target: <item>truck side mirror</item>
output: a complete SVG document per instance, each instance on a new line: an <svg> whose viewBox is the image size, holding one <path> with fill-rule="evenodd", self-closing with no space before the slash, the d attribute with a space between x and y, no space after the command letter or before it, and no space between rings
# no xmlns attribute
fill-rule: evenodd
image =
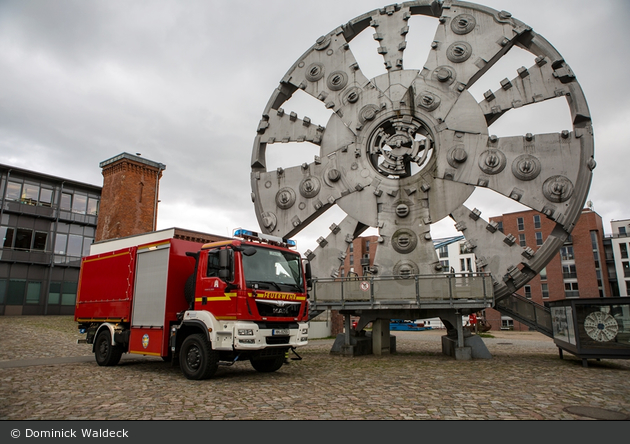
<svg viewBox="0 0 630 444"><path fill-rule="evenodd" d="M310 290L312 287L312 275L311 266L310 262L307 262L305 266L305 273L307 288Z"/></svg>

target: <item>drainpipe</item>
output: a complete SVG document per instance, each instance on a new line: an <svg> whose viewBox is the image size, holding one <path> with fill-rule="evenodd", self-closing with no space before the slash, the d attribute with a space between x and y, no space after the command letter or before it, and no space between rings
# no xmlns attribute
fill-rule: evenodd
<svg viewBox="0 0 630 444"><path fill-rule="evenodd" d="M153 227L153 231L156 231L157 218L158 198L159 183L160 177L161 172L165 169L165 165L164 165L160 163L158 167L158 171L156 175L155 195L154 200L154 204Z"/></svg>
<svg viewBox="0 0 630 444"><path fill-rule="evenodd" d="M0 224L3 216L5 203L7 190L8 186L8 182L12 171L12 168L7 171L7 172L5 188L4 187L2 198L2 204L0 207Z"/></svg>
<svg viewBox="0 0 630 444"><path fill-rule="evenodd" d="M52 247L51 249L50 264L48 272L47 283L47 289L45 292L46 296L45 301L44 311L44 315L47 315L48 301L51 279L52 281L52 271L54 267L54 254L55 256L54 247L56 237L51 236L51 243ZM60 204L65 182L65 179L61 184L57 204L57 211L55 220L54 224L54 228L51 232L52 235L55 235L58 227L59 220L61 208L60 209Z"/></svg>

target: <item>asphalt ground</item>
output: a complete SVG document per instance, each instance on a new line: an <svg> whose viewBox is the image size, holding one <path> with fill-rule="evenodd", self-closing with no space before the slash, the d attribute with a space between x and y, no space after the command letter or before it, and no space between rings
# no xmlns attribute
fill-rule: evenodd
<svg viewBox="0 0 630 444"><path fill-rule="evenodd" d="M630 361L614 360L589 361L589 367L583 367L580 359L568 353L561 360L553 340L535 332L488 332L495 337L483 339L494 358L487 360L457 361L441 353L440 338L445 331L392 332L397 338L397 353L385 356L342 357L330 354L332 339L312 340L298 351L304 359L294 361L272 374L257 373L247 361L220 368L212 379L201 381L186 380L177 366L152 357L125 355L116 367L98 367L91 352L91 345L78 344L79 335L72 316L25 317L0 317L0 420L414 420L563 420L630 419Z"/></svg>

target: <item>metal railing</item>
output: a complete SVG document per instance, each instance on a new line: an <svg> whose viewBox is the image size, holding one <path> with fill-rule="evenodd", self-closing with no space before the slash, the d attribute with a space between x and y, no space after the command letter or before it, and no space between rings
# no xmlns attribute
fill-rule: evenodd
<svg viewBox="0 0 630 444"><path fill-rule="evenodd" d="M493 304L493 287L490 273L450 273L448 274L396 276L376 276L347 278L317 278L313 280L310 296L310 303L315 308L321 306L342 308L347 307L360 307L370 308L386 306L421 306L429 304L448 306L464 305L468 304L489 306Z"/></svg>
<svg viewBox="0 0 630 444"><path fill-rule="evenodd" d="M544 334L549 337L553 337L552 321L550 311L547 307L543 306L516 294L513 294L497 301L494 308L500 312Z"/></svg>

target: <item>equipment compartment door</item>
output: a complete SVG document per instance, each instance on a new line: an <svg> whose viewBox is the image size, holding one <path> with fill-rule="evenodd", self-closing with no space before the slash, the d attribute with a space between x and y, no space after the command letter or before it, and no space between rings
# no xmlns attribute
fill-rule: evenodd
<svg viewBox="0 0 630 444"><path fill-rule="evenodd" d="M161 245L138 249L136 281L132 317L132 327L164 327L165 309L167 290L167 280L170 244L166 243Z"/></svg>

